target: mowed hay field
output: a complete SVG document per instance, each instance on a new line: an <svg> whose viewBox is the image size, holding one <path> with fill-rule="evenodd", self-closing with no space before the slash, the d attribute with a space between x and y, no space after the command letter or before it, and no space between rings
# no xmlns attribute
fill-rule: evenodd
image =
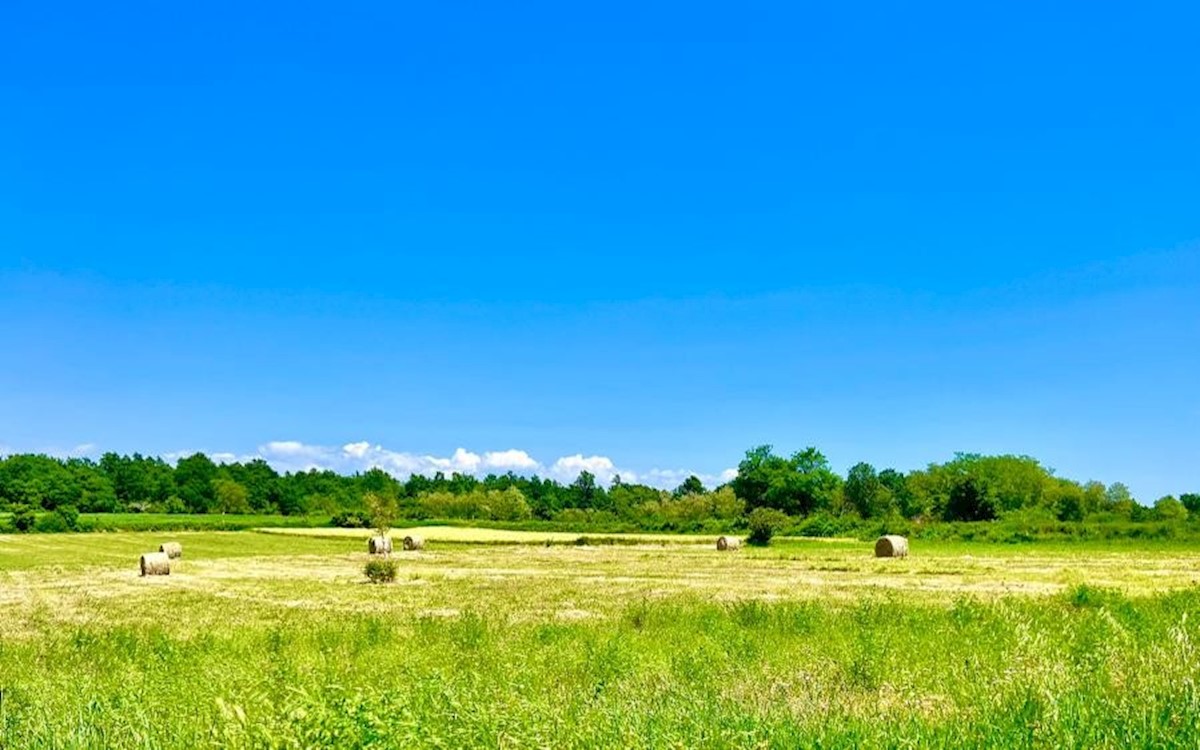
<svg viewBox="0 0 1200 750"><path fill-rule="evenodd" d="M714 539L595 538L576 546L577 535L527 538L500 531L424 528L427 550L392 555L400 564L396 583L371 586L362 575L368 532L304 533L212 532L0 536L0 747L848 747L1200 747L1200 550L1163 542L1139 546L937 545L914 541L906 559L874 559L870 542L784 540L770 548L717 552ZM139 578L137 556L173 539L185 549L169 576Z"/></svg>

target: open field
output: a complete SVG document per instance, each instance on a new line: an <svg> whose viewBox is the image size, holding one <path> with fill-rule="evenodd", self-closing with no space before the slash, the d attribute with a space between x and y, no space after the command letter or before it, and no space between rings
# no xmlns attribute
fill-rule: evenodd
<svg viewBox="0 0 1200 750"><path fill-rule="evenodd" d="M391 535L398 539L410 534L416 534L429 541L472 544L571 544L583 539L596 542L624 543L689 544L710 545L716 537L710 535L696 535L665 533L601 533L554 531L534 531L482 528L459 526L422 526L394 529ZM369 529L345 528L268 528L255 529L263 533L291 535L324 538L351 538L364 540L376 533Z"/></svg>
<svg viewBox="0 0 1200 750"><path fill-rule="evenodd" d="M863 542L786 540L770 549L718 554L705 539L622 539L623 544L570 544L579 534L427 528L428 550L401 554L398 582L377 586L363 582L364 531L126 533L0 536L0 745L7 747L311 747L315 746L544 747L852 747L861 745L966 747L1195 747L1200 740L1200 550L1177 544L1090 546L915 545L908 560L875 560ZM168 537L182 542L186 552L169 577L138 578L135 557Z"/></svg>

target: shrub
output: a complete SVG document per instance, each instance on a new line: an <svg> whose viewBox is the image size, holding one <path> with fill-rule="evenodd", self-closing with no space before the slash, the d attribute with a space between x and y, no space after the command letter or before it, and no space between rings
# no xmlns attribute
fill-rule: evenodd
<svg viewBox="0 0 1200 750"><path fill-rule="evenodd" d="M343 511L334 515L331 520L331 525L336 527L347 528L368 528L370 524L369 520L360 513L353 511Z"/></svg>
<svg viewBox="0 0 1200 750"><path fill-rule="evenodd" d="M36 522L37 518L36 514L32 508L28 506L23 506L14 509L11 520L13 527L19 532L28 532L32 530Z"/></svg>
<svg viewBox="0 0 1200 750"><path fill-rule="evenodd" d="M789 517L779 510L771 508L757 508L749 514L748 523L749 533L747 537L747 543L752 545L765 546L769 544L772 538L778 531L789 523Z"/></svg>
<svg viewBox="0 0 1200 750"><path fill-rule="evenodd" d="M38 517L33 526L33 530L40 533L58 533L65 532L70 530L66 522L58 512L44 514Z"/></svg>
<svg viewBox="0 0 1200 750"><path fill-rule="evenodd" d="M73 531L79 529L79 511L74 505L66 505L57 508L56 513L60 518L67 529Z"/></svg>
<svg viewBox="0 0 1200 750"><path fill-rule="evenodd" d="M389 583L394 581L397 575L398 569L398 563L395 559L377 558L367 562L364 567L364 573L369 580L373 583Z"/></svg>
<svg viewBox="0 0 1200 750"><path fill-rule="evenodd" d="M22 533L29 532L34 529L34 525L37 521L37 515L29 505L23 505L12 509L12 527Z"/></svg>

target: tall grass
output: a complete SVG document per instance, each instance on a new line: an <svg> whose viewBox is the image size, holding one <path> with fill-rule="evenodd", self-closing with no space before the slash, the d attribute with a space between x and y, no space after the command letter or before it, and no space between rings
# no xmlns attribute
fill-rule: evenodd
<svg viewBox="0 0 1200 750"><path fill-rule="evenodd" d="M456 616L338 615L298 608L264 624L238 624L238 603L205 604L228 607L229 628L198 633L157 621L60 627L48 616L35 637L0 643L0 745L7 747L498 747L1138 747L1200 746L1199 629L1200 590L1129 599L1117 592L1082 587L1054 597L917 603L879 593L848 601L716 603L688 597L632 601L614 616L567 621L523 616L519 602L480 601Z"/></svg>

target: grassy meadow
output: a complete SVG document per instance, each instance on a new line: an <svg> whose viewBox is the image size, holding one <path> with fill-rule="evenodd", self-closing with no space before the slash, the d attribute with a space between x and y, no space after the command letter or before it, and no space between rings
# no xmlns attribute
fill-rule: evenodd
<svg viewBox="0 0 1200 750"><path fill-rule="evenodd" d="M1200 740L1200 550L1180 543L1024 545L915 543L909 559L874 560L868 543L782 539L770 548L717 553L708 538L598 537L577 544L578 535L426 527L427 550L398 554L400 576L394 584L368 585L363 575L366 531L352 530L137 532L0 536L0 746L62 748L555 747L1197 747ZM139 578L136 557L168 538L182 541L185 552L168 577Z"/></svg>

